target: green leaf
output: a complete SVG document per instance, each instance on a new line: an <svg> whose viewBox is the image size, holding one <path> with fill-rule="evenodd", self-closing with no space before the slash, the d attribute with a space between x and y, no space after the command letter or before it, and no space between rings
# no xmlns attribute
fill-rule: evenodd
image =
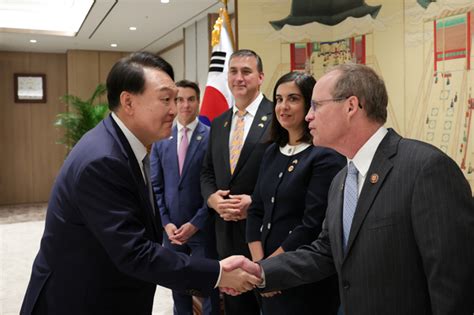
<svg viewBox="0 0 474 315"><path fill-rule="evenodd" d="M94 91L88 100L83 100L76 96L68 94L64 95L59 99L64 103L69 105L68 111L57 115L55 120L53 123L55 127L64 129L64 134L58 141L58 143L63 144L70 150L80 139L85 133L96 126L100 121L104 119L108 112L108 105L104 103L95 104L95 100L106 93L106 86L103 84L99 84Z"/></svg>

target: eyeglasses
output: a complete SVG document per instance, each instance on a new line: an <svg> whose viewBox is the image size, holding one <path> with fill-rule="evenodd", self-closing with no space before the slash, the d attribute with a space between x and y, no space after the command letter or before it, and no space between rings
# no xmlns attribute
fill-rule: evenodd
<svg viewBox="0 0 474 315"><path fill-rule="evenodd" d="M339 102L347 100L350 97L344 97L340 98L328 99L317 101L311 101L311 108L313 111L317 111L324 103L331 102Z"/></svg>

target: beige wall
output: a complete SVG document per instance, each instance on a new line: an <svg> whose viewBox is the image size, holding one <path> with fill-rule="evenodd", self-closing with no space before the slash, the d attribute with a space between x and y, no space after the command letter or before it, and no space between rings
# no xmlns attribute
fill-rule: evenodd
<svg viewBox="0 0 474 315"><path fill-rule="evenodd" d="M440 0L434 3L426 10L419 5L416 0L365 0L368 5L383 5L376 18L348 19L332 27L316 23L295 27L284 26L279 32L273 29L269 21L283 19L289 15L292 1L278 0L239 0L238 7L239 47L254 49L263 59L265 78L263 93L270 97L274 84L279 77L290 70L290 42L303 43L321 41L332 41L366 34L367 64L375 69L385 80L389 96L388 117L387 126L392 127L404 136L421 140L433 144L449 155L459 164L470 183L474 188L474 135L473 128L469 129L469 121L473 120L474 110L469 109L469 99L474 88L474 70L466 70L466 59L460 59L438 62L438 70L451 76L450 85L446 84L446 80L441 80L442 73L438 73L439 81L435 83L434 61L433 20L462 15L471 10L471 18L474 18L473 4L463 0ZM474 67L474 37L471 37L471 67ZM450 105L456 95L458 96L454 106Z"/></svg>
<svg viewBox="0 0 474 315"><path fill-rule="evenodd" d="M56 176L66 154L65 146L56 144L61 132L52 125L56 115L67 110L66 106L60 102L59 98L67 93L73 94L81 97L89 97L99 82L105 83L105 78L112 65L126 53L88 51L80 51L76 50L63 54L52 54L9 52L0 52L0 205L9 204L44 202L48 200L52 184ZM14 103L14 73L42 73L46 74L47 90L47 103Z"/></svg>

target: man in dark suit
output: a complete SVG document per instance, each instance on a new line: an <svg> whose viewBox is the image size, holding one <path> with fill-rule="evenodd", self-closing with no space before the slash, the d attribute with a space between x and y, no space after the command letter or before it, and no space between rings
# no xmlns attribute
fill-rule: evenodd
<svg viewBox="0 0 474 315"><path fill-rule="evenodd" d="M203 196L209 207L215 210L215 224L217 251L220 259L233 255L243 255L250 258L249 250L245 241L245 231L247 210L251 202L251 197L256 181L260 164L265 150L268 145L267 139L268 127L271 121L273 107L271 102L262 95L260 88L264 78L262 62L259 56L251 50L240 50L233 53L229 62L228 83L235 100L235 105L212 122L208 149L204 161L201 177L201 188ZM260 314L259 307L254 293L247 293L234 297L225 295L224 300L226 314Z"/></svg>
<svg viewBox="0 0 474 315"><path fill-rule="evenodd" d="M474 250L474 207L471 189L462 172L452 159L436 148L420 141L404 139L393 130L382 127L386 120L388 98L383 80L369 67L362 65L341 65L324 75L317 83L313 92L312 107L306 117L316 145L331 147L347 157L349 165L335 177L330 188L327 213L321 234L312 244L261 262L265 280L265 290L278 290L322 279L336 272L339 277L340 296L345 315L417 315L426 314L449 315L472 315L474 308Z"/></svg>
<svg viewBox="0 0 474 315"><path fill-rule="evenodd" d="M146 146L161 138L169 136L176 112L175 103L176 89L173 79L173 70L167 62L151 53L139 52L122 59L115 64L108 75L107 84L109 107L112 113L81 139L69 154L54 184L47 211L44 234L39 252L35 260L30 281L21 310L22 314L151 314L156 283L180 291L209 293L217 286L228 282L248 290L252 285L247 282L234 281L241 275L249 281L254 280L240 270L226 271L229 262L190 257L162 247L160 223L152 199L147 151ZM244 257L231 257L238 260Z"/></svg>
<svg viewBox="0 0 474 315"><path fill-rule="evenodd" d="M162 225L165 229L163 246L172 250L197 257L216 258L213 224L210 224L208 208L202 198L200 186L200 174L203 160L208 144L209 127L199 122L197 118L199 108L200 90L196 83L187 80L183 80L176 83L178 91L176 100L177 106L177 124L172 130L172 136L153 145L151 156L151 179L158 207L160 212ZM193 314L192 296L178 291L173 291L174 307L174 315ZM220 307L218 290L216 289L203 302L203 314L219 314Z"/></svg>

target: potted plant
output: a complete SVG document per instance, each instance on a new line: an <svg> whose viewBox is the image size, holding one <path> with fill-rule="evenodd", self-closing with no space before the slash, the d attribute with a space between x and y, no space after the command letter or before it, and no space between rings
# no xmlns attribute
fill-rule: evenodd
<svg viewBox="0 0 474 315"><path fill-rule="evenodd" d="M63 137L57 141L58 143L66 145L68 152L72 148L87 131L95 127L106 115L108 111L108 107L107 103L101 103L95 104L96 99L107 92L104 84L99 84L89 99L85 100L73 95L68 94L61 97L61 101L71 106L70 110L66 112L58 114L53 124L57 127L64 128L65 132Z"/></svg>

